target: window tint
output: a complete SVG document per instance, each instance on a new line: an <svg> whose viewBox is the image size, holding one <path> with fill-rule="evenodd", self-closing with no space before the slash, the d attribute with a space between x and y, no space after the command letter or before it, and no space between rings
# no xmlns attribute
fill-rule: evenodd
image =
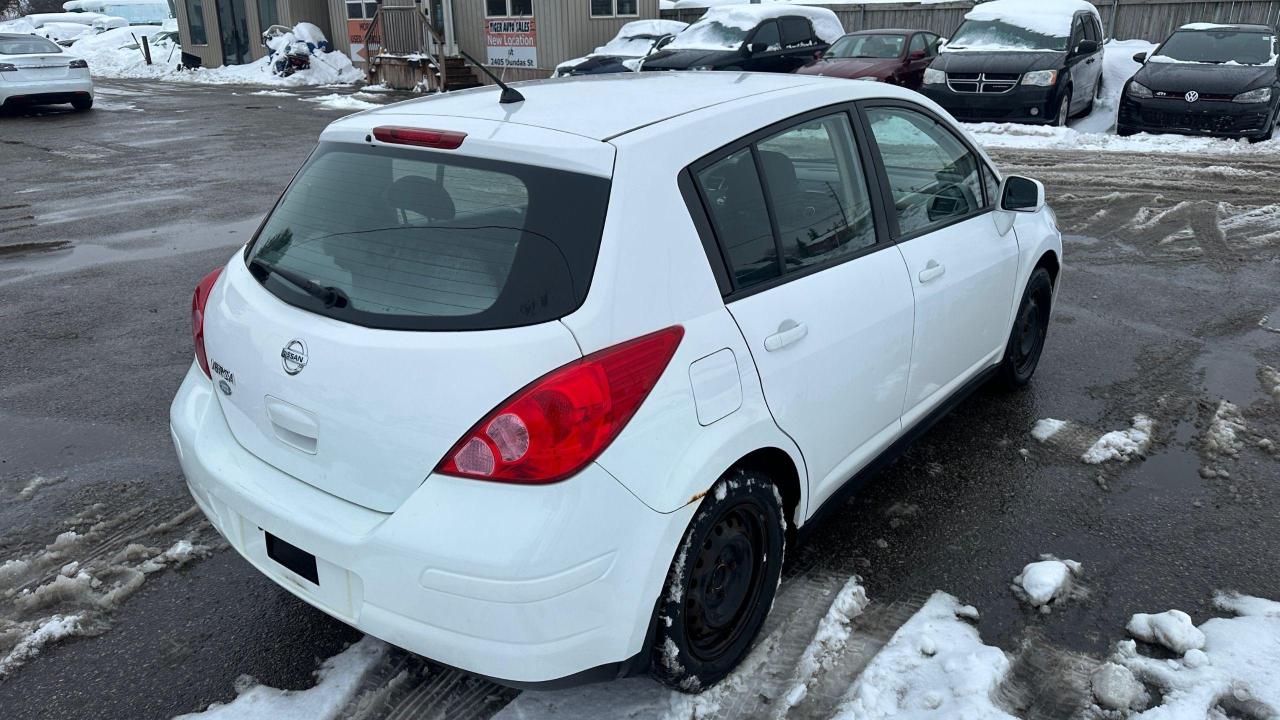
<svg viewBox="0 0 1280 720"><path fill-rule="evenodd" d="M350 299L346 306L327 307L278 276L258 274L265 287L285 301L335 319L373 327L427 330L488 329L532 324L556 319L574 310L585 297L595 262L608 199L609 181L567 172L501 162L451 157L422 151L322 145L291 185L253 243L250 256L340 291Z"/></svg>
<svg viewBox="0 0 1280 720"><path fill-rule="evenodd" d="M194 45L207 45L208 41L203 13L203 4L202 0L186 0L186 5L190 38L190 42Z"/></svg>
<svg viewBox="0 0 1280 720"><path fill-rule="evenodd" d="M932 118L919 112L897 107L875 107L866 111L884 165L896 207L900 234L906 235L944 224L977 211L985 204L977 159L955 135Z"/></svg>
<svg viewBox="0 0 1280 720"><path fill-rule="evenodd" d="M1000 185L1000 181L992 169L983 162L981 168L984 181L985 201L986 207L995 207L998 203L998 196Z"/></svg>
<svg viewBox="0 0 1280 720"><path fill-rule="evenodd" d="M926 35L927 43L926 53L928 57L933 57L937 56L938 52L940 37L932 34Z"/></svg>
<svg viewBox="0 0 1280 720"><path fill-rule="evenodd" d="M0 55L13 55L47 53L59 53L63 50L55 43L42 37L33 35L13 38L0 38Z"/></svg>
<svg viewBox="0 0 1280 720"><path fill-rule="evenodd" d="M736 288L747 287L780 276L776 247L755 162L750 147L730 155L697 174L697 182L707 203L711 219L734 278Z"/></svg>
<svg viewBox="0 0 1280 720"><path fill-rule="evenodd" d="M1097 42L1101 42L1101 38L1096 19L1092 17L1087 17L1085 20L1083 29L1084 39L1091 40Z"/></svg>
<svg viewBox="0 0 1280 720"><path fill-rule="evenodd" d="M875 230L866 182L858 163L855 145L847 116L843 113L810 121L760 142L757 147L770 205L777 225L784 264L788 271L852 253L875 244Z"/></svg>
<svg viewBox="0 0 1280 720"><path fill-rule="evenodd" d="M924 34L918 33L912 37L908 52L913 53L920 51L926 50L927 42L927 38Z"/></svg>
<svg viewBox="0 0 1280 720"><path fill-rule="evenodd" d="M808 43L812 40L812 31L809 21L804 18L796 17L784 17L779 20L783 46L788 48Z"/></svg>
<svg viewBox="0 0 1280 720"><path fill-rule="evenodd" d="M754 44L761 44L765 45L770 49L778 49L781 43L779 32L778 25L775 21L768 21L759 26L751 41Z"/></svg>

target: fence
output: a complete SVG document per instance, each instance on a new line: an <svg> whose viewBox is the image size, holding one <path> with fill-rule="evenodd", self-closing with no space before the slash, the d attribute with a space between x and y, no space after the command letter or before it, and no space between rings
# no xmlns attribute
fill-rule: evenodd
<svg viewBox="0 0 1280 720"><path fill-rule="evenodd" d="M1179 26L1190 22L1259 23L1275 27L1280 25L1280 0L1091 0L1098 7L1108 36L1124 39L1143 39L1158 43ZM948 37L958 26L964 15L975 3L970 0L957 0L952 2L930 3L892 3L823 5L834 11L848 31L884 28L902 28L925 29ZM705 12L699 9L662 10L662 18L693 22Z"/></svg>

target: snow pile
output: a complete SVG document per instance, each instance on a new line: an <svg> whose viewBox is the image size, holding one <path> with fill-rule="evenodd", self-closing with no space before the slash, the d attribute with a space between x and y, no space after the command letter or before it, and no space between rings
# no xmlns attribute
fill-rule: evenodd
<svg viewBox="0 0 1280 720"><path fill-rule="evenodd" d="M1231 717L1242 718L1273 718L1280 714L1280 602L1230 594L1218 594L1214 605L1220 610L1235 614L1230 618L1213 618L1199 627L1203 650L1189 649L1181 660L1156 659L1139 655L1134 641L1120 642L1114 661L1126 667L1146 682L1159 687L1163 695L1160 705L1132 717L1151 720L1175 720Z"/></svg>
<svg viewBox="0 0 1280 720"><path fill-rule="evenodd" d="M1133 426L1127 430L1108 432L1097 440L1081 457L1082 461L1089 464L1099 464L1111 460L1126 462L1135 457L1143 457L1151 444L1154 422L1145 415L1139 414L1133 418Z"/></svg>
<svg viewBox="0 0 1280 720"><path fill-rule="evenodd" d="M1243 445L1243 438L1246 428L1246 424L1237 406L1223 399L1218 405L1204 439L1205 449L1211 456L1236 456Z"/></svg>
<svg viewBox="0 0 1280 720"><path fill-rule="evenodd" d="M1280 401L1280 371L1270 366L1264 366L1260 372L1260 376L1264 386L1276 400Z"/></svg>
<svg viewBox="0 0 1280 720"><path fill-rule="evenodd" d="M81 617L77 615L53 615L20 640L0 661L0 679L4 679L16 668L37 656L45 646L81 632Z"/></svg>
<svg viewBox="0 0 1280 720"><path fill-rule="evenodd" d="M64 478L59 477L51 478L37 475L17 494L18 500L29 500L36 494L39 489L43 487L60 483Z"/></svg>
<svg viewBox="0 0 1280 720"><path fill-rule="evenodd" d="M153 65L146 65L140 49L129 47L136 43L129 35L139 33L139 25L110 31L79 42L67 51L88 60L93 76L109 78L145 78L206 84L249 84L283 86L299 86L358 83L364 80L364 73L354 67L350 59L342 53L317 49L311 52L310 68L298 71L288 77L280 77L273 72L274 58L267 56L248 64L186 70L180 68L181 48L168 41L157 41L151 48ZM301 23L291 31L271 41L275 43L311 43L318 46L324 37L314 25ZM153 32L161 32L157 26Z"/></svg>
<svg viewBox="0 0 1280 720"><path fill-rule="evenodd" d="M1128 668L1113 662L1106 662L1091 675L1090 684L1093 696L1099 706L1104 710L1123 711L1145 704L1147 700L1147 694L1141 683Z"/></svg>
<svg viewBox="0 0 1280 720"><path fill-rule="evenodd" d="M1037 421L1031 431L1031 435L1037 440L1041 442L1046 442L1064 428L1069 422L1050 418L1045 418Z"/></svg>
<svg viewBox="0 0 1280 720"><path fill-rule="evenodd" d="M801 702L807 694L811 683L817 679L819 671L829 665L836 654L844 648L850 637L850 622L863 612L869 602L859 577L855 576L849 579L833 601L827 613L820 622L814 637L801 656L797 672L798 680L784 698L784 705L789 708Z"/></svg>
<svg viewBox="0 0 1280 720"><path fill-rule="evenodd" d="M1012 589L1019 598L1045 613L1049 612L1051 603L1066 597L1072 589L1073 581L1082 574L1082 564L1072 560L1060 560L1050 555L1042 555L1040 561L1027 564L1019 575L1014 578Z"/></svg>
<svg viewBox="0 0 1280 720"><path fill-rule="evenodd" d="M1148 643L1161 645L1183 656L1190 650L1199 650L1205 646L1205 634L1195 627L1187 613L1175 609L1156 614L1140 613L1133 615L1126 628L1133 637Z"/></svg>
<svg viewBox="0 0 1280 720"><path fill-rule="evenodd" d="M671 20L648 19L635 21L625 24L609 42L597 48L590 54L627 57L642 57L649 52L657 38L669 34L673 35L679 33L688 27L687 23Z"/></svg>
<svg viewBox="0 0 1280 720"><path fill-rule="evenodd" d="M370 636L366 636L338 655L326 660L315 673L317 680L316 686L300 691L279 690L258 684L251 678L244 676L237 683L235 700L226 704L215 703L203 712L179 716L176 720L333 720L339 717L346 706L353 698L368 675L386 656L389 646Z"/></svg>
<svg viewBox="0 0 1280 720"><path fill-rule="evenodd" d="M358 99L353 96L333 93L327 95L311 98L306 98L305 101L319 104L322 108L337 110L363 110L378 107L378 104Z"/></svg>
<svg viewBox="0 0 1280 720"><path fill-rule="evenodd" d="M1000 649L983 644L976 629L957 616L966 609L954 597L937 591L912 618L899 629L858 678L836 716L837 720L874 720L880 718L911 720L917 718L985 718L993 720L1011 720L1012 716L998 708L991 699L992 692L1005 676L1009 668L1009 660Z"/></svg>

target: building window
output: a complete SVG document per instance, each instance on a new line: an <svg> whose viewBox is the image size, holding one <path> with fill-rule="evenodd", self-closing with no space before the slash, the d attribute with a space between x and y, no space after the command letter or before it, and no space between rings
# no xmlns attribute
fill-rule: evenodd
<svg viewBox="0 0 1280 720"><path fill-rule="evenodd" d="M533 0L486 0L486 17L528 17L533 16Z"/></svg>
<svg viewBox="0 0 1280 720"><path fill-rule="evenodd" d="M273 25L279 24L279 13L277 0L259 0L257 4L259 25L259 31L264 32Z"/></svg>
<svg viewBox="0 0 1280 720"><path fill-rule="evenodd" d="M638 16L638 0L591 0L590 7L590 13L592 17L633 16Z"/></svg>
<svg viewBox="0 0 1280 720"><path fill-rule="evenodd" d="M203 13L203 4L202 0L186 0L186 6L190 36L190 40L193 45L207 45L208 41Z"/></svg>

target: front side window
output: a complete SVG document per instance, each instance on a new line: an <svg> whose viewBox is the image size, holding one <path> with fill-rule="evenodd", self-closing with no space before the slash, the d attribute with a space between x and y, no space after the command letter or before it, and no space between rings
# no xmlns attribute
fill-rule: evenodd
<svg viewBox="0 0 1280 720"><path fill-rule="evenodd" d="M927 114L899 107L872 107L866 114L884 166L896 209L900 235L905 236L927 231L975 213L986 206L977 157L948 129Z"/></svg>
<svg viewBox="0 0 1280 720"><path fill-rule="evenodd" d="M768 50L776 50L781 48L781 38L779 28L776 21L768 21L759 25L751 40L752 45L757 46L763 46Z"/></svg>
<svg viewBox="0 0 1280 720"><path fill-rule="evenodd" d="M796 17L785 17L779 20L783 47L790 49L799 46L810 44L814 43L814 36L810 22L806 18Z"/></svg>
<svg viewBox="0 0 1280 720"><path fill-rule="evenodd" d="M607 17L612 16L638 16L638 0L591 0L590 11L591 16Z"/></svg>
<svg viewBox="0 0 1280 720"><path fill-rule="evenodd" d="M780 273L775 242L759 176L751 148L745 148L713 164L698 174L697 181L707 205L716 234L724 250L736 288L744 288L778 277Z"/></svg>
<svg viewBox="0 0 1280 720"><path fill-rule="evenodd" d="M208 42L203 11L203 4L202 0L186 0L186 5L190 38L192 45L207 45Z"/></svg>
<svg viewBox="0 0 1280 720"><path fill-rule="evenodd" d="M788 272L853 253L874 245L876 240L870 200L847 115L842 113L807 122L760 142L757 147L769 201L777 227L784 264Z"/></svg>
<svg viewBox="0 0 1280 720"><path fill-rule="evenodd" d="M609 183L606 179L514 163L472 159L435 152L322 144L288 189L249 249L250 269L269 291L297 307L358 325L409 330L477 330L528 325L562 318L583 302L593 271L608 201ZM292 280L300 278L331 292L323 298Z"/></svg>
<svg viewBox="0 0 1280 720"><path fill-rule="evenodd" d="M925 52L927 43L925 34L917 34L912 37L909 48L909 53L913 54L919 52Z"/></svg>

